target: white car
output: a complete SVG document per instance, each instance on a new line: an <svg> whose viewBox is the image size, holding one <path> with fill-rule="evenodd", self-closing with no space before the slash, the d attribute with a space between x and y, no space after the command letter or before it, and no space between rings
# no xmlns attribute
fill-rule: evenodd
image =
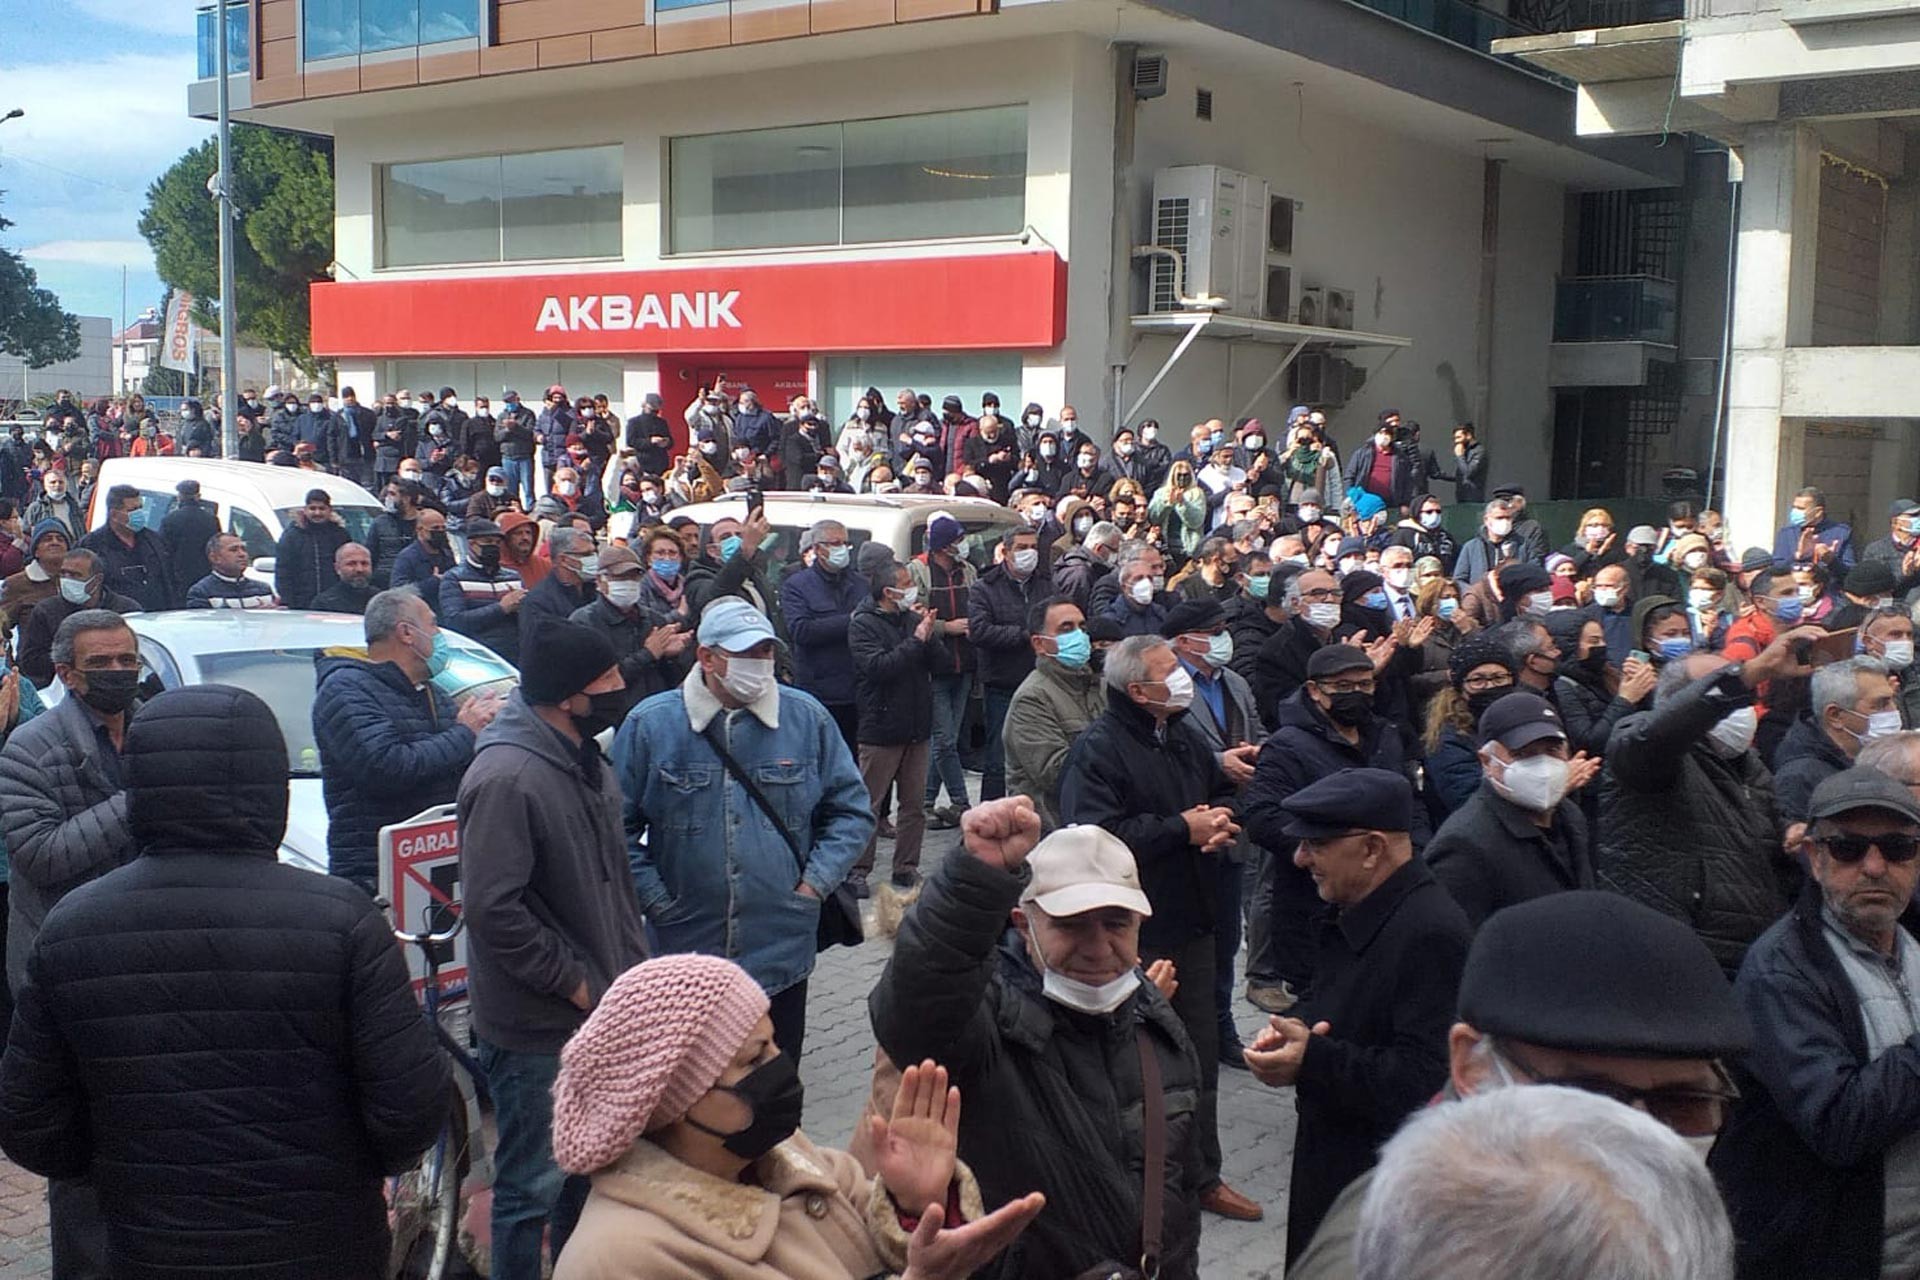
<svg viewBox="0 0 1920 1280"><path fill-rule="evenodd" d="M329 650L364 650L363 621L357 616L313 612L192 610L126 615L139 643L143 683L150 677L165 689L202 684L228 684L252 691L272 709L286 741L291 774L288 824L279 852L280 861L324 874L328 870L327 815L312 724L316 654ZM517 685L517 671L492 651L467 637L445 630L450 661L434 684L458 704L477 692ZM57 681L41 694L50 704L59 701L64 687Z"/></svg>
<svg viewBox="0 0 1920 1280"><path fill-rule="evenodd" d="M815 522L832 519L845 525L854 552L867 541L879 541L889 546L901 564L925 551L926 524L933 513L943 511L956 517L972 538L971 561L982 571L992 566L994 545L1007 530L1025 524L1016 512L990 499L931 495L858 495L770 491L765 494L765 514L778 539L775 545L776 580L789 567L800 562L799 537ZM692 517L704 527L724 518L745 519L746 494L735 492L714 501L677 508L667 518Z"/></svg>

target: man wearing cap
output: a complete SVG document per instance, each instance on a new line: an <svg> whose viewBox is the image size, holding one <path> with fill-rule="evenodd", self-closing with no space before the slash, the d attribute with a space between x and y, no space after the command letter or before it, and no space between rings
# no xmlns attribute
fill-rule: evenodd
<svg viewBox="0 0 1920 1280"><path fill-rule="evenodd" d="M1382 413L1375 433L1350 456L1345 466L1344 481L1349 493L1358 490L1375 495L1388 507L1398 509L1410 503L1414 491L1412 470L1407 457L1395 447L1395 429L1398 414L1388 411Z"/></svg>
<svg viewBox="0 0 1920 1280"><path fill-rule="evenodd" d="M511 664L518 665L521 636L517 615L528 593L519 574L501 565L503 535L499 525L487 520L466 522L467 561L443 572L438 579L439 616L448 627L487 646ZM430 509L419 517L423 523L440 516ZM431 589L431 580L421 590Z"/></svg>
<svg viewBox="0 0 1920 1280"><path fill-rule="evenodd" d="M1498 910L1547 894L1593 887L1595 881L1588 825L1579 805L1566 797L1598 772L1599 761L1570 755L1565 726L1552 704L1532 692L1517 691L1494 702L1480 719L1482 783L1466 803L1449 815L1425 850L1428 864L1476 929Z"/></svg>
<svg viewBox="0 0 1920 1280"><path fill-rule="evenodd" d="M1513 536L1520 544L1518 558L1537 564L1542 563L1551 547L1543 526L1527 511L1528 501L1524 487L1516 483L1506 483L1492 490L1494 497L1503 499L1507 502L1513 521Z"/></svg>
<svg viewBox="0 0 1920 1280"><path fill-rule="evenodd" d="M691 660L685 656L695 636L690 626L678 618L649 607L643 600L642 585L646 567L632 549L614 544L599 553L596 599L573 612L569 620L601 632L613 649L623 682L622 688L593 697L592 732L619 727L633 707L646 698L676 686L685 676Z"/></svg>
<svg viewBox="0 0 1920 1280"><path fill-rule="evenodd" d="M1842 630L1857 627L1870 610L1893 605L1896 600L1896 567L1883 561L1863 559L1846 572L1841 584L1842 604L1825 618L1823 624L1830 630Z"/></svg>
<svg viewBox="0 0 1920 1280"><path fill-rule="evenodd" d="M795 683L821 701L841 726L850 750L857 746L857 707L854 688L854 666L846 641L853 610L870 597L870 583L852 566L852 550L846 525L834 520L820 520L809 528L801 549L813 548L812 565L789 572L779 586L780 605L793 646Z"/></svg>
<svg viewBox="0 0 1920 1280"><path fill-rule="evenodd" d="M1172 1002L1200 1057L1201 1091L1197 1124L1201 1147L1203 1208L1239 1220L1258 1220L1261 1207L1222 1181L1217 1119L1219 1024L1215 1002L1219 866L1241 831L1235 820L1235 786L1190 713L1195 683L1170 644L1159 636L1132 636L1112 648L1105 662L1108 708L1079 737L1068 754L1060 780L1060 811L1063 822L1100 826L1125 842L1136 860L1155 915L1141 931L1141 947L1149 960L1170 959L1181 977Z"/></svg>
<svg viewBox="0 0 1920 1280"><path fill-rule="evenodd" d="M866 787L836 720L812 694L774 681L777 639L768 618L743 599L720 596L705 608L697 631L697 663L679 687L643 701L625 720L612 755L623 788L631 870L640 903L665 951L725 954L745 967L770 995L778 1044L797 1059L804 1046L807 984L814 964L821 902L842 883L876 826ZM724 762L725 751L781 816L779 828Z"/></svg>
<svg viewBox="0 0 1920 1280"><path fill-rule="evenodd" d="M1281 805L1294 863L1310 875L1322 900L1335 907L1316 927L1313 989L1291 1017L1273 1016L1245 1055L1256 1078L1272 1088L1294 1086L1298 1118L1289 1191L1287 1260L1297 1257L1342 1189L1372 1165L1379 1147L1407 1115L1428 1101L1447 1077L1447 1039L1472 927L1415 852L1409 835L1416 807L1412 785L1398 772L1367 768L1339 772L1290 795Z"/></svg>
<svg viewBox="0 0 1920 1280"><path fill-rule="evenodd" d="M340 581L335 566L336 554L352 539L343 522L334 511L328 490L319 487L306 492L304 506L296 512L275 547L275 590L284 605L292 609L311 608L316 597Z"/></svg>
<svg viewBox="0 0 1920 1280"><path fill-rule="evenodd" d="M0 634L21 631L39 603L60 595L59 578L60 566L72 543L72 537L65 525L54 519L46 519L34 525L30 537L28 551L30 558L24 568L0 582Z"/></svg>
<svg viewBox="0 0 1920 1280"><path fill-rule="evenodd" d="M177 502L161 523L160 536L167 549L173 581L181 594L172 603L172 607L184 607L186 590L210 571L206 548L211 539L220 532L220 522L215 504L200 499L200 481L189 478L176 484Z"/></svg>
<svg viewBox="0 0 1920 1280"><path fill-rule="evenodd" d="M975 656L969 640L969 600L979 574L965 553L965 528L952 514L938 510L929 516L926 529L926 551L911 559L907 566L924 608L936 618L936 632L943 645L942 655L933 675L933 728L926 786L925 807L932 829L954 829L969 803L958 744L974 680ZM943 784L949 802L943 809L937 804Z"/></svg>
<svg viewBox="0 0 1920 1280"><path fill-rule="evenodd" d="M987 1274L1000 1280L1046 1280L1079 1274L1099 1262L1142 1257L1147 1131L1165 1133L1157 1187L1162 1208L1158 1274L1172 1280L1197 1277L1202 1176L1195 1104L1200 1067L1179 1019L1155 985L1140 974L1140 930L1154 912L1126 844L1095 826L1064 827L1040 841L1040 817L1025 796L1012 796L971 809L963 820L963 846L934 872L902 925L889 962L868 1003L880 1049L895 1063L937 1059L969 1102L960 1120L959 1146L988 1203L997 1205L1036 1189L1046 1193L1050 1209ZM1144 1083L1146 1053L1159 1088Z"/></svg>
<svg viewBox="0 0 1920 1280"><path fill-rule="evenodd" d="M1785 910L1797 873L1782 853L1771 778L1753 746L1758 723L1752 692L1769 680L1811 673L1797 651L1798 643L1824 634L1817 626L1786 631L1752 659L1732 663L1723 654L1693 653L1665 664L1650 710L1634 714L1616 725L1605 753L1596 865L1600 884L1690 924L1731 976L1751 943Z"/></svg>
<svg viewBox="0 0 1920 1280"><path fill-rule="evenodd" d="M1896 687L1885 662L1865 654L1818 668L1811 678L1811 718L1796 720L1777 750L1774 767L1774 793L1781 820L1789 824L1808 822L1811 797L1821 782L1850 768L1866 742L1902 731L1902 720Z"/></svg>
<svg viewBox="0 0 1920 1280"><path fill-rule="evenodd" d="M1874 770L1855 768L1823 781L1811 798L1807 881L1793 910L1756 940L1740 970L1735 990L1754 1027L1753 1049L1739 1064L1740 1101L1711 1162L1733 1217L1741 1277L1829 1277L1852 1280L1911 1274L1920 1250L1920 916L1911 905L1920 868L1920 805L1907 787Z"/></svg>
<svg viewBox="0 0 1920 1280"><path fill-rule="evenodd" d="M1263 919L1268 948L1260 957L1250 957L1248 1000L1270 1013L1283 1012L1310 989L1314 979L1315 950L1312 924L1325 908L1310 875L1292 859L1296 840L1288 831L1284 803L1296 793L1343 770L1366 768L1404 774L1407 767L1403 735L1373 711L1376 674L1368 652L1352 644L1330 643L1310 654L1304 685L1279 703L1272 734L1263 742L1243 797L1243 815L1256 852L1256 875L1249 910ZM1414 807L1409 829L1414 848L1425 847L1431 832L1423 806Z"/></svg>
<svg viewBox="0 0 1920 1280"><path fill-rule="evenodd" d="M1890 528L1888 535L1872 542L1860 553L1860 564L1875 562L1884 563L1892 572L1896 580L1893 594L1898 600L1920 587L1920 499L1900 498L1891 503L1887 510Z"/></svg>
<svg viewBox="0 0 1920 1280"><path fill-rule="evenodd" d="M1502 564L1522 557L1522 542L1513 534L1514 520L1512 508L1505 498L1495 497L1484 506L1481 531L1463 544L1455 566L1454 577L1463 591L1477 584L1492 570Z"/></svg>
<svg viewBox="0 0 1920 1280"><path fill-rule="evenodd" d="M1626 558L1625 563L1633 600L1643 600L1657 595L1679 600L1685 598L1685 591L1675 570L1654 560L1654 552L1661 534L1649 525L1637 525L1629 530L1624 545Z"/></svg>
<svg viewBox="0 0 1920 1280"><path fill-rule="evenodd" d="M35 605L17 640L17 666L22 676L44 690L56 679L52 647L61 624L74 613L91 609L105 609L121 615L141 611L140 602L107 589L97 558L91 551L76 549L65 554L57 573L60 593Z"/></svg>
<svg viewBox="0 0 1920 1280"><path fill-rule="evenodd" d="M584 1203L586 1182L562 1176L550 1148L551 1093L562 1046L617 976L647 956L643 922L634 896L614 890L627 876L620 789L596 743L585 734L598 696L619 691L622 680L614 649L600 632L579 623L548 620L528 633L523 681L478 740L457 800L464 920L468 929L473 1025L499 1124L492 1206L492 1274L500 1280L540 1280L542 1235L551 1227L551 1252L556 1259Z"/></svg>
<svg viewBox="0 0 1920 1280"><path fill-rule="evenodd" d="M1459 982L1458 1018L1447 1032L1448 1075L1439 1103L1500 1089L1548 1082L1589 1090L1645 1110L1702 1151L1712 1143L1735 1096L1721 1061L1745 1051L1751 1041L1747 1021L1712 956L1685 925L1612 893L1577 889L1518 904L1491 917L1473 938ZM1288 1266L1287 1280L1351 1280L1361 1206L1373 1176L1362 1174L1339 1195L1305 1251Z"/></svg>

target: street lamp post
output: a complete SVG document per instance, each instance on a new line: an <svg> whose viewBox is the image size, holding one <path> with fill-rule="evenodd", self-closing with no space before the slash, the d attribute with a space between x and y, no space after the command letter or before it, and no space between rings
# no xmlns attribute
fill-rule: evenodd
<svg viewBox="0 0 1920 1280"><path fill-rule="evenodd" d="M219 220L219 308L221 365L220 407L223 457L231 459L238 456L236 373L236 318L234 295L234 215L231 191L231 160L228 7L230 0L218 0L216 29L218 206Z"/></svg>

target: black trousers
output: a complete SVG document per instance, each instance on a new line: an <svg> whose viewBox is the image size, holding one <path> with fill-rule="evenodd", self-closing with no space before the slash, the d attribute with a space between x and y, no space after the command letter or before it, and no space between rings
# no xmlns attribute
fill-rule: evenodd
<svg viewBox="0 0 1920 1280"><path fill-rule="evenodd" d="M858 717L856 704L827 704L823 704L838 726L849 749L857 761L858 755Z"/></svg>
<svg viewBox="0 0 1920 1280"><path fill-rule="evenodd" d="M803 1054L805 1033L808 981L802 981L771 997L769 1014L774 1030L774 1040L777 1047L797 1062Z"/></svg>
<svg viewBox="0 0 1920 1280"><path fill-rule="evenodd" d="M1222 1157L1218 1131L1219 1025L1215 991L1216 961L1216 938L1212 932L1187 940L1171 951L1142 947L1141 962L1145 967L1161 959L1170 959L1176 968L1177 990L1171 1004L1193 1043L1200 1060L1201 1085L1196 1119L1203 1168L1200 1191L1208 1191L1221 1182Z"/></svg>

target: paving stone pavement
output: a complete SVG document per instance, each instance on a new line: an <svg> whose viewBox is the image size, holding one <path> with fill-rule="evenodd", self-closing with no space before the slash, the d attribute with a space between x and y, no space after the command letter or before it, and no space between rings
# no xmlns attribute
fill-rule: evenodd
<svg viewBox="0 0 1920 1280"><path fill-rule="evenodd" d="M1203 1225L1201 1274L1209 1280L1275 1280L1282 1275L1285 1237L1285 1203L1294 1129L1291 1091L1268 1090L1242 1071L1221 1072L1220 1127L1226 1180L1266 1207L1266 1218L1258 1223L1233 1223L1208 1215ZM842 1147L849 1140L868 1094L874 1044L867 1017L867 997L891 952L891 944L878 939L856 948L838 948L822 955L810 985L808 1032L801 1072L807 1091L805 1129L816 1141ZM0 1280L43 1280L51 1275L42 1180L0 1158ZM1242 1001L1237 1012L1243 1037L1250 1039L1263 1017ZM889 850L882 849L881 867L890 864ZM928 849L928 867L934 863L934 849Z"/></svg>

